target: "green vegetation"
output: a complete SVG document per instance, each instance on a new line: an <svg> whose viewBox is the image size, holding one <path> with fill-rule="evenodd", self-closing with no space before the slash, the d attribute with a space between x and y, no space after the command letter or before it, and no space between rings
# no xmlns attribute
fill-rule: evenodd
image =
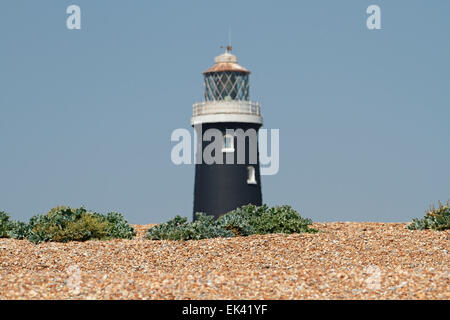
<svg viewBox="0 0 450 320"><path fill-rule="evenodd" d="M173 219L165 223L153 227L148 230L145 237L152 240L195 240L219 237L232 237L234 234L218 225L213 216L207 216L204 214L200 213L196 215L197 220L193 222L187 222L187 218L184 218L178 215Z"/></svg>
<svg viewBox="0 0 450 320"><path fill-rule="evenodd" d="M115 238L121 238L130 239L135 235L135 231L128 223L120 213L109 213L106 215L88 211L83 208L74 209L67 207L62 206L51 209L47 214L33 216L30 220L28 224L21 222L13 221L9 221L9 217L5 213L0 214L0 236L18 239L27 239L35 243L50 241L58 242L79 241L85 241L94 239L103 240Z"/></svg>
<svg viewBox="0 0 450 320"><path fill-rule="evenodd" d="M0 238L5 238L9 237L9 233L11 229L11 223L9 215L6 212L0 211Z"/></svg>
<svg viewBox="0 0 450 320"><path fill-rule="evenodd" d="M289 206L276 206L270 208L266 205L261 206L247 205L222 215L217 219L202 213L196 213L197 220L190 222L178 215L167 222L151 228L146 232L145 238L152 240L196 240L220 237L230 237L269 234L276 233L287 234L307 232L312 233L319 232L309 227L312 223L311 219L301 217L299 213ZM0 211L0 238L27 239L35 243L51 241L58 242L97 240L105 240L117 238L130 239L137 234L120 213L112 212L105 215L89 211L84 208L75 209L63 206L52 208L48 213L33 216L28 223L11 220L6 212ZM446 204L439 203L438 209L432 206L422 219L413 219L407 228L411 230L445 230L450 229L450 204L448 200Z"/></svg>
<svg viewBox="0 0 450 320"><path fill-rule="evenodd" d="M252 205L247 205L225 214L220 217L216 220L211 216L207 216L203 213L196 213L197 220L193 222L187 222L187 219L177 216L173 219L167 222L151 228L147 232L145 238L152 240L194 240L221 237L246 236L256 234L281 233L288 234L306 232L318 232L308 227L313 223L310 219L302 218L299 213L289 206L274 207L270 208L265 205L259 207Z"/></svg>
<svg viewBox="0 0 450 320"><path fill-rule="evenodd" d="M439 207L435 208L433 204L422 219L413 219L411 224L406 227L411 230L423 230L427 229L438 230L445 230L450 229L450 204L448 200L445 205L439 202Z"/></svg>
<svg viewBox="0 0 450 320"><path fill-rule="evenodd" d="M316 230L308 228L312 223L312 219L302 218L299 213L287 205L281 206L277 206L270 208L266 205L258 207L253 205L247 205L223 215L218 219L218 223L228 230L232 230L237 235L265 234L274 233L282 233L287 234L307 232L317 232Z"/></svg>

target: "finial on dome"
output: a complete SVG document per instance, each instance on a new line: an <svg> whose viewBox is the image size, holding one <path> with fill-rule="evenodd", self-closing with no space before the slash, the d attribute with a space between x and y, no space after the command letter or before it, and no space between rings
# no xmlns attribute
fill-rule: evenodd
<svg viewBox="0 0 450 320"><path fill-rule="evenodd" d="M210 68L203 73L205 74L214 72L233 71L237 72L250 73L247 69L238 64L238 60L236 56L231 53L232 49L232 45L228 45L225 52L218 56L214 57L215 65ZM220 47L223 48L223 46Z"/></svg>
<svg viewBox="0 0 450 320"><path fill-rule="evenodd" d="M225 48L225 53L231 53L232 51L232 47L231 45L227 45ZM221 46L219 47L223 49L224 47L225 46Z"/></svg>

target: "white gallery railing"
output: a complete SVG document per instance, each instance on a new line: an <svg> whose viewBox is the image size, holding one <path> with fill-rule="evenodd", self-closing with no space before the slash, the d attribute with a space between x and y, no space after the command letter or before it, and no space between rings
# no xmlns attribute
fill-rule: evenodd
<svg viewBox="0 0 450 320"><path fill-rule="evenodd" d="M193 116L207 115L212 114L242 114L255 115L260 116L260 104L256 102L246 101L206 101L202 102L193 104Z"/></svg>

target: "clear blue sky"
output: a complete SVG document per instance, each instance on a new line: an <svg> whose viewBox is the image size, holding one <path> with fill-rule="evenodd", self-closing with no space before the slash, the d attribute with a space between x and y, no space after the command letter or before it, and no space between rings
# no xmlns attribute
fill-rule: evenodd
<svg viewBox="0 0 450 320"><path fill-rule="evenodd" d="M192 217L194 166L175 166L170 160L170 133L177 128L188 128L193 103L202 99L202 71L212 65L214 56L221 53L231 26L234 52L242 65L251 70L251 98L261 101L265 128L280 128L280 172L274 176L264 176L262 182L263 200L270 205L289 204L314 221L406 221L422 215L430 203L450 199L450 0L408 0L386 1L377 0L239 1L170 1L52 0L40 1L2 0L0 4L0 208L16 219L24 219L58 205L83 206L99 212L120 211L133 223L158 223L179 214ZM66 7L71 4L80 5L82 12L82 30L69 31L66 27ZM369 31L366 26L366 8L371 4L380 5L382 12L382 30Z"/></svg>

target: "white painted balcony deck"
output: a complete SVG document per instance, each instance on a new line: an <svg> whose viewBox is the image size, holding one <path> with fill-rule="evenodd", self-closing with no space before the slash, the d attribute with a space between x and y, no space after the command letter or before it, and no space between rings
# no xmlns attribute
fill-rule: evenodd
<svg viewBox="0 0 450 320"><path fill-rule="evenodd" d="M193 116L190 121L192 125L203 123L220 122L243 122L258 123L262 124L262 119L260 109L260 105L258 102L246 101L205 101L193 104Z"/></svg>

